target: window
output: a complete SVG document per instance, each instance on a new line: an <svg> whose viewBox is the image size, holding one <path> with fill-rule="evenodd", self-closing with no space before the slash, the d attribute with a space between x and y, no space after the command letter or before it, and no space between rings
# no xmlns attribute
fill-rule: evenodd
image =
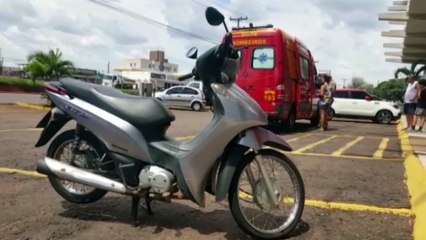
<svg viewBox="0 0 426 240"><path fill-rule="evenodd" d="M334 95L334 98L349 98L349 93L346 91L336 91Z"/></svg>
<svg viewBox="0 0 426 240"><path fill-rule="evenodd" d="M189 88L184 88L183 94L197 95L198 94L196 90Z"/></svg>
<svg viewBox="0 0 426 240"><path fill-rule="evenodd" d="M286 49L286 61L288 63L284 66L286 66L286 71L288 71L288 74L291 80L292 79L297 80L298 78L296 63L296 52L288 47Z"/></svg>
<svg viewBox="0 0 426 240"><path fill-rule="evenodd" d="M240 48L240 50L237 50L237 52L239 59L238 58L239 63L239 67L240 69L242 68L243 60L243 55L244 57L243 52Z"/></svg>
<svg viewBox="0 0 426 240"><path fill-rule="evenodd" d="M171 89L166 92L166 94L181 94L183 92L183 88L181 87L178 87Z"/></svg>
<svg viewBox="0 0 426 240"><path fill-rule="evenodd" d="M272 69L274 68L275 58L274 49L270 47L266 47L268 48L259 48L255 49L253 53L252 66L253 69Z"/></svg>
<svg viewBox="0 0 426 240"><path fill-rule="evenodd" d="M307 59L303 57L300 57L300 66L301 74L301 78L305 80L309 80L309 63Z"/></svg>
<svg viewBox="0 0 426 240"><path fill-rule="evenodd" d="M190 83L189 86L195 88L199 89L200 87L200 83Z"/></svg>
<svg viewBox="0 0 426 240"><path fill-rule="evenodd" d="M365 92L351 92L351 98L354 99L362 99L364 100L366 96L367 96L369 95Z"/></svg>

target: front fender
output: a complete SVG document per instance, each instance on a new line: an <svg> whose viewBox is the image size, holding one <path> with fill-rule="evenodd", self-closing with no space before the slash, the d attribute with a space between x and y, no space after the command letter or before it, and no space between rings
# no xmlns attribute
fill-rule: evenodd
<svg viewBox="0 0 426 240"><path fill-rule="evenodd" d="M291 146L284 140L274 133L270 131L263 128L258 127L254 127L249 129L242 133L242 135L239 140L237 144L258 150L261 149L264 144L271 147L280 149L286 151L292 151Z"/></svg>
<svg viewBox="0 0 426 240"><path fill-rule="evenodd" d="M272 132L268 130L259 127L255 127L247 130L243 132L237 137L236 141L231 142L232 146L228 146L229 150L223 155L218 174L217 179L216 189L215 193L216 201L221 201L225 199L229 190L230 185L236 169L238 165L242 160L246 152L250 149L260 150L262 147L264 145L280 149L286 151L291 151L292 149L287 142Z"/></svg>

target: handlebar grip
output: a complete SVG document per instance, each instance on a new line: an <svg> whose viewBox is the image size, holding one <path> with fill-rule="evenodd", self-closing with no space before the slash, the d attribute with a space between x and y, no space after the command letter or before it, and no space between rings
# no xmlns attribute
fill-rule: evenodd
<svg viewBox="0 0 426 240"><path fill-rule="evenodd" d="M179 82L180 81L183 81L190 78L194 76L194 74L193 73L189 73L187 74L186 74L182 76L178 77Z"/></svg>

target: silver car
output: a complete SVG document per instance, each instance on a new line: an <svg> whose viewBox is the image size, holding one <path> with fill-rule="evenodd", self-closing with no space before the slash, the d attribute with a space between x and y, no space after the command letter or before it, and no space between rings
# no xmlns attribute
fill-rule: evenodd
<svg viewBox="0 0 426 240"><path fill-rule="evenodd" d="M173 107L191 107L194 111L198 111L202 110L205 106L205 101L204 94L198 89L192 87L182 86L176 86L165 90L161 92L156 92L155 97L163 102L166 106Z"/></svg>

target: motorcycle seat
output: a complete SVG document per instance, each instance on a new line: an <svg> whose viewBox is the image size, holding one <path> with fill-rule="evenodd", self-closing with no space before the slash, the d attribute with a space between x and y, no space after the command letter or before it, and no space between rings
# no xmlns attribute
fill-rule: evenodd
<svg viewBox="0 0 426 240"><path fill-rule="evenodd" d="M143 131L144 128L167 125L176 119L175 118L174 114L160 101L154 98L144 98L127 94L113 88L85 82L69 78L59 80L63 88L67 90L70 95L85 101L114 115L128 122Z"/></svg>

